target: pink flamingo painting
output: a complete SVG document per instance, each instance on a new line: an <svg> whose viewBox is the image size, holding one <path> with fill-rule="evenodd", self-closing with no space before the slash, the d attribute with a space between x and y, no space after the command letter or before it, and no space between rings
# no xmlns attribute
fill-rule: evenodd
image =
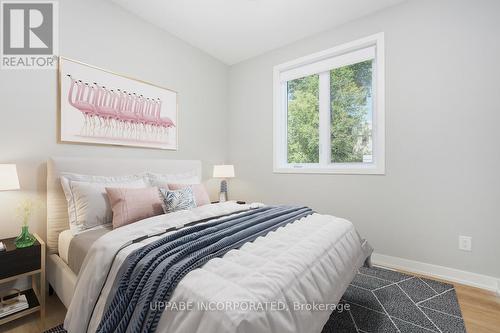
<svg viewBox="0 0 500 333"><path fill-rule="evenodd" d="M81 136L101 137L149 142L162 142L168 139L169 130L177 125L168 117L161 117L162 101L158 98L154 99L120 89L109 89L95 82L91 84L77 80L67 73L70 83L70 87L68 91L68 103L82 113L84 122L81 132Z"/></svg>

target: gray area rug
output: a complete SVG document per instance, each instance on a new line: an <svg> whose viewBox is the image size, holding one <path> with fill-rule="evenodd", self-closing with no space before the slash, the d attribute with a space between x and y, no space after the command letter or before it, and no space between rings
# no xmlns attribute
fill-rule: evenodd
<svg viewBox="0 0 500 333"><path fill-rule="evenodd" d="M322 333L361 333L365 332L376 333L388 332L403 333L462 333L466 332L460 308L453 285L375 267L371 268L362 267L344 294L341 301L344 304L349 304L349 310L340 312L334 312L325 326Z"/></svg>
<svg viewBox="0 0 500 333"><path fill-rule="evenodd" d="M453 285L375 267L371 268L362 267L349 286L342 298L341 302L344 306L349 303L349 310L334 312L323 329L322 333L429 333L466 333L459 305ZM62 324L45 332L46 333L65 333Z"/></svg>

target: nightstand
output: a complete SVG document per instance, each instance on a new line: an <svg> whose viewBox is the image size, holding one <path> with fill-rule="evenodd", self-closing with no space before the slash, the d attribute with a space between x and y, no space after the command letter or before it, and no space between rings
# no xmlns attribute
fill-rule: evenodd
<svg viewBox="0 0 500 333"><path fill-rule="evenodd" d="M40 311L41 325L44 326L45 312L45 257L46 251L44 242L38 235L34 234L36 241L32 246L18 249L14 244L15 238L4 239L0 240L6 245L6 251L0 252L0 284L16 280L25 277L31 277L31 288L20 292L26 296L29 307L25 309L0 318L0 325L22 317L35 312Z"/></svg>

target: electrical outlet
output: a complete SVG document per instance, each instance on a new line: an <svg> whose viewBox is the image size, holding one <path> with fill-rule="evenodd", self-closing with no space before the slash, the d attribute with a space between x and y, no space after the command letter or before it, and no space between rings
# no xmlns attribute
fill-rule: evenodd
<svg viewBox="0 0 500 333"><path fill-rule="evenodd" d="M466 236L459 236L459 249L465 251L472 251L472 237Z"/></svg>

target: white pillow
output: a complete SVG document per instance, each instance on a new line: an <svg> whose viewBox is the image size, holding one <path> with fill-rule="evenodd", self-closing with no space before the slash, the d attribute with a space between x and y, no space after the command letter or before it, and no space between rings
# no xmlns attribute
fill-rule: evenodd
<svg viewBox="0 0 500 333"><path fill-rule="evenodd" d="M107 187L122 188L144 188L149 186L149 182L145 174L119 177L111 177L80 175L75 174L61 173L61 183L67 200L70 229L74 235L91 228L101 225L112 223L112 211L105 188Z"/></svg>
<svg viewBox="0 0 500 333"><path fill-rule="evenodd" d="M148 178L151 186L160 187L166 188L168 183L179 184L184 184L188 185L195 184L199 184L200 182L198 177L195 172L187 172L189 173L173 174L165 174L147 173Z"/></svg>

